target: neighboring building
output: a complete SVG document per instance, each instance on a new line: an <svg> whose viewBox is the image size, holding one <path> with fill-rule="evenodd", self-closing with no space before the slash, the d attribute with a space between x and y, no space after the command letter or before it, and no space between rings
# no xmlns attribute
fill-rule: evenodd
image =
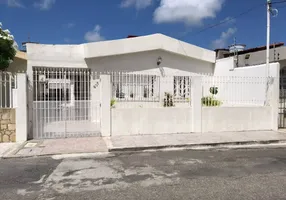
<svg viewBox="0 0 286 200"><path fill-rule="evenodd" d="M14 60L9 66L7 70L9 72L15 72L13 73L24 72L24 74L27 70L27 58L26 53L21 51L17 51L16 55L15 56Z"/></svg>
<svg viewBox="0 0 286 200"><path fill-rule="evenodd" d="M228 49L219 49L215 50L216 52L216 59L220 59L230 57L234 57L235 59L235 67L244 67L248 66L265 64L266 62L266 46L260 46L262 47L258 47L247 49L242 50L235 53L236 52L230 52L230 50ZM280 64L281 69L285 67L286 65L286 46L284 46L284 43L276 43L270 45L270 61L271 63L275 62L279 62Z"/></svg>

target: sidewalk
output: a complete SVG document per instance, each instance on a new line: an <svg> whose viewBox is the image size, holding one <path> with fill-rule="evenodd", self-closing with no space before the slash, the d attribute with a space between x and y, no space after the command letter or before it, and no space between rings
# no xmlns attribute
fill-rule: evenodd
<svg viewBox="0 0 286 200"><path fill-rule="evenodd" d="M193 147L208 146L231 145L237 145L246 146L250 144L257 144L286 143L286 132L263 131L249 132L234 132L212 133L200 133L178 134L153 135L129 136L98 137L82 138L51 139L43 140L32 140L21 144L17 143L4 143L0 144L0 158L30 157L37 156L65 155L68 154L98 154L111 152L130 151L137 151L149 149L158 149L176 147Z"/></svg>
<svg viewBox="0 0 286 200"><path fill-rule="evenodd" d="M18 149L22 144L20 143L0 143L0 159L6 156L7 155L11 154L14 150Z"/></svg>
<svg viewBox="0 0 286 200"><path fill-rule="evenodd" d="M115 136L104 139L110 152L121 151L136 151L150 149L157 149L175 147L194 147L210 145L215 146L219 145L256 144L264 144L282 142L286 142L286 133L281 132L267 131L250 131L246 132L233 132L211 133L200 133L180 134L158 135L127 136Z"/></svg>
<svg viewBox="0 0 286 200"><path fill-rule="evenodd" d="M100 137L91 137L89 138L73 138L57 139L37 140L33 140L26 142L20 147L15 151L7 155L3 156L3 158L23 157L44 156L55 155L70 154L74 154L95 153L108 152L108 150L103 139Z"/></svg>

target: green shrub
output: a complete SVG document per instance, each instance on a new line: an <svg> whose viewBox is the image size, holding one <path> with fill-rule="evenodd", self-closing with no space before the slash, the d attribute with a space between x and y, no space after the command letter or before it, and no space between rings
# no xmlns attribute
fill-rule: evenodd
<svg viewBox="0 0 286 200"><path fill-rule="evenodd" d="M174 103L173 96L169 93L166 92L165 94L164 103L164 107L174 107L175 106Z"/></svg>
<svg viewBox="0 0 286 200"><path fill-rule="evenodd" d="M203 97L202 100L202 105L205 106L211 107L212 106L218 106L222 105L222 102L219 100L218 100L211 96L206 96L208 97Z"/></svg>
<svg viewBox="0 0 286 200"><path fill-rule="evenodd" d="M218 87L211 87L209 90L209 92L213 95L217 95L218 93Z"/></svg>
<svg viewBox="0 0 286 200"><path fill-rule="evenodd" d="M115 99L111 99L110 106L113 107L115 106L116 100Z"/></svg>

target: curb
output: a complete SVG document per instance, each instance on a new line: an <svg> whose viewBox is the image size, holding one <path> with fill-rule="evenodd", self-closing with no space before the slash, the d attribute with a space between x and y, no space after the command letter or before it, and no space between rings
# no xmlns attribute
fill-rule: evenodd
<svg viewBox="0 0 286 200"><path fill-rule="evenodd" d="M198 150L219 148L221 149L228 148L228 146L237 146L232 149L252 149L254 148L246 145L258 145L277 144L286 145L286 140L269 140L267 141L246 141L236 142L214 143L191 144L173 145L152 146L144 147L132 147L114 148L110 146L109 147L107 152L85 152L77 153L55 154L49 154L27 155L11 155L11 152L18 152L20 147L24 145L24 144L19 145L18 148L15 148L9 151L10 153L3 156L0 159L33 158L40 158L51 157L54 159L72 158L83 157L97 157L99 158L112 157L116 156L116 153L138 152L142 151L151 150L159 150L170 149L170 152L172 149L189 148L195 148L191 150ZM262 147L253 147L260 149ZM244 145L247 146L248 147L244 147ZM277 146L273 148L278 148Z"/></svg>
<svg viewBox="0 0 286 200"><path fill-rule="evenodd" d="M167 145L157 146L139 147L113 148L109 148L108 151L112 153L117 152L135 152L149 150L160 150L164 149L181 148L187 148L206 147L220 147L222 146L227 147L225 146L240 145L243 149L243 145L250 145L259 144L263 145L272 144L276 144L285 143L286 145L286 140L270 140L266 141L247 141L235 142L215 143L208 143L196 144L192 144L172 145Z"/></svg>
<svg viewBox="0 0 286 200"><path fill-rule="evenodd" d="M5 159L7 157L15 155L17 152L25 146L26 142L22 142L20 143L15 143L15 145L9 149L4 152L0 157L0 159Z"/></svg>
<svg viewBox="0 0 286 200"><path fill-rule="evenodd" d="M83 152L81 153L75 153L57 154L48 154L30 155L17 155L3 156L2 159L6 159L27 158L37 158L54 157L57 161L57 159L68 158L85 157L95 157L93 156L100 157L115 156L110 152Z"/></svg>

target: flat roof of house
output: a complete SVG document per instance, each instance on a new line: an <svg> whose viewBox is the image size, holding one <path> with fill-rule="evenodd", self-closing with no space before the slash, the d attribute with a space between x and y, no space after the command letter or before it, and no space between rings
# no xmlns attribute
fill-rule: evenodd
<svg viewBox="0 0 286 200"><path fill-rule="evenodd" d="M88 58L101 57L108 56L125 54L156 50L162 50L184 56L213 63L215 63L215 51L210 50L193 45L165 35L161 34L153 34L151 35L141 36L121 39L117 40L104 41L84 44L85 53L85 57Z"/></svg>
<svg viewBox="0 0 286 200"><path fill-rule="evenodd" d="M144 52L148 51L161 50L194 59L201 60L206 62L215 63L216 56L214 51L199 47L162 34L151 34L153 35L140 36L136 37L132 36L128 38L121 39L115 40L110 40L97 42L87 43L76 45L63 45L41 44L36 44L28 43L27 46L28 55L32 55L36 53L40 49L42 50L40 51L51 52L55 51L66 55L70 54L67 52L73 52L77 56L87 59L102 57L113 56L136 53ZM47 53L47 56L52 56L52 53Z"/></svg>

